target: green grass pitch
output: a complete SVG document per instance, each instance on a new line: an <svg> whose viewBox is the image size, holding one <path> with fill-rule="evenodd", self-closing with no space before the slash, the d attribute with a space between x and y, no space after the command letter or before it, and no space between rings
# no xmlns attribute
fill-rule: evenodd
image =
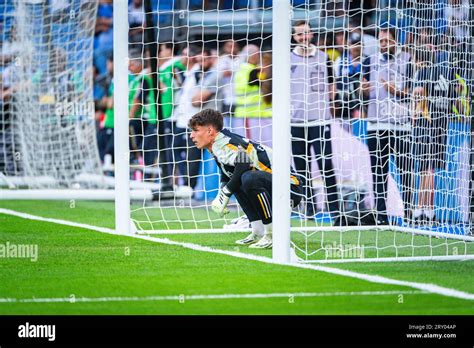
<svg viewBox="0 0 474 348"><path fill-rule="evenodd" d="M25 219L0 213L0 244L33 244L38 246L38 258L36 262L26 258L0 258L0 314L320 314L474 314L474 301L454 298L415 290L408 287L383 284L312 270L272 264L225 255L194 250L177 245L169 245L130 237L106 234L87 229ZM359 263L334 265L329 266L393 279L433 284L474 294L474 261L451 261L447 262ZM0 207L43 217L59 219L110 228L114 226L114 207L112 203L76 201L73 207L69 201L0 201ZM192 243L219 249L250 253L251 249L236 246L233 241L245 235L241 233L224 234L182 234L158 236L176 241ZM270 257L272 251L264 250L252 253ZM310 241L316 246L321 240Z"/></svg>

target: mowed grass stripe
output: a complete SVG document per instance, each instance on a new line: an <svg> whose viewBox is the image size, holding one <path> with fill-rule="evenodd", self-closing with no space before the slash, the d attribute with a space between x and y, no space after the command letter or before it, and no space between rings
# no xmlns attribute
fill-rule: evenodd
<svg viewBox="0 0 474 348"><path fill-rule="evenodd" d="M214 314L470 314L473 309L469 302L431 294L398 294L408 289L402 287L382 285L313 271L276 265L270 265L222 255L198 252L173 245L163 245L126 237L94 233L77 228L36 221L27 220L0 214L0 243L7 240L13 243L37 243L39 247L39 258L37 263L26 259L0 259L0 297L18 298L81 297L93 298L102 297L142 297L155 295L166 296L203 294L288 293L315 292L319 293L396 291L396 295L376 296L300 297L293 301L285 298L234 299L187 301L88 302L62 303L5 303L0 306L0 314ZM131 255L124 257L124 248L129 248Z"/></svg>
<svg viewBox="0 0 474 348"><path fill-rule="evenodd" d="M404 286L445 296L468 300L474 300L474 294L468 293L454 289L442 287L434 284L429 284L401 281L376 275L370 275L333 268L303 264L285 264L284 266L288 266L306 269L310 269L332 274L344 276L376 283L387 284L399 286ZM171 245L178 245L188 249L226 255L272 264L278 264L271 259L264 257L223 250L218 250L198 245L173 241L166 239L156 238L134 235L132 236L126 236ZM0 209L0 213L9 214L32 220L54 222L58 224L73 226L79 226L84 228L84 225L79 224L62 220L52 219L47 219L40 217L4 209ZM103 228L99 228L95 229L92 225L87 228L101 232L116 234L112 229L108 232Z"/></svg>
<svg viewBox="0 0 474 348"><path fill-rule="evenodd" d="M178 294L188 295L203 294L332 292L355 291L404 291L408 288L366 282L328 274L278 265L271 265L223 255L205 253L187 249L177 245L165 245L121 236L93 233L83 229L24 219L0 214L0 242L38 244L39 252L38 262L32 262L28 259L0 259L0 297L5 298L116 297L172 296ZM6 303L0 306L0 314L191 314L307 314L330 313L334 314L355 313L400 312L397 301L398 295L373 297L366 296L364 301L344 301L342 296L333 304L334 298L303 298L290 305L287 299L273 298L253 300L249 304L246 299L231 299L219 301L193 301L184 305L170 301L143 302L87 303ZM423 297L439 299L439 303L431 310L453 312L453 308L459 308L461 301L438 296L412 294L408 298ZM420 299L403 307L407 311L416 312L419 304L424 302ZM130 256L123 255L126 248L130 250Z"/></svg>

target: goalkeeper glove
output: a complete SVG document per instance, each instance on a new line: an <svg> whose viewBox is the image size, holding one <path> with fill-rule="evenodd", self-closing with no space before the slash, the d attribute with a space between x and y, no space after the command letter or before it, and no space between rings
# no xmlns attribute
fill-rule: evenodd
<svg viewBox="0 0 474 348"><path fill-rule="evenodd" d="M216 198L213 200L212 205L212 210L218 214L222 217L230 212L227 208L227 205L232 194L227 188L225 185L219 192Z"/></svg>

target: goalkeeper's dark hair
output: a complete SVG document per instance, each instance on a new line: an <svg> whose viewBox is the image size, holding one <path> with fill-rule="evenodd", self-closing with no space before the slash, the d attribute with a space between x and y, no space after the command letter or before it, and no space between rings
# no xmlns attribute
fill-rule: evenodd
<svg viewBox="0 0 474 348"><path fill-rule="evenodd" d="M213 109L206 109L197 113L189 120L188 127L192 129L199 126L213 126L217 131L221 131L223 128L223 118L222 114L218 111Z"/></svg>

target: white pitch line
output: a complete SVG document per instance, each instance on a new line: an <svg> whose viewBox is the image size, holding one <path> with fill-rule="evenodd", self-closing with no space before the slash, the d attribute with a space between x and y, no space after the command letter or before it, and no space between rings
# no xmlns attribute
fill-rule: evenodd
<svg viewBox="0 0 474 348"><path fill-rule="evenodd" d="M0 298L0 303L75 303L102 302L133 302L156 301L179 301L183 302L191 300L211 300L234 299L260 299L273 298L324 297L347 296L379 296L423 294L430 294L425 291L363 291L359 292L314 292L292 293L261 293L239 294L221 294L199 295L176 295L170 296L118 297L100 297L90 298L84 297L72 298L68 297L58 298L26 298L22 299L10 298Z"/></svg>
<svg viewBox="0 0 474 348"><path fill-rule="evenodd" d="M440 295L450 297L467 300L474 300L474 294L450 288L439 286L435 284L414 282L399 280L376 275L371 275L362 273L324 266L298 263L279 263L270 258L244 253L226 250L216 249L200 245L190 243L173 241L165 238L160 238L138 235L126 235L118 233L112 229L100 227L57 219L47 218L19 212L7 209L0 208L0 213L37 221L49 222L74 227L83 228L100 232L151 241L168 245L180 246L189 249L203 252L207 252L235 257L270 264L315 270L323 272L362 280L374 283L407 287Z"/></svg>

